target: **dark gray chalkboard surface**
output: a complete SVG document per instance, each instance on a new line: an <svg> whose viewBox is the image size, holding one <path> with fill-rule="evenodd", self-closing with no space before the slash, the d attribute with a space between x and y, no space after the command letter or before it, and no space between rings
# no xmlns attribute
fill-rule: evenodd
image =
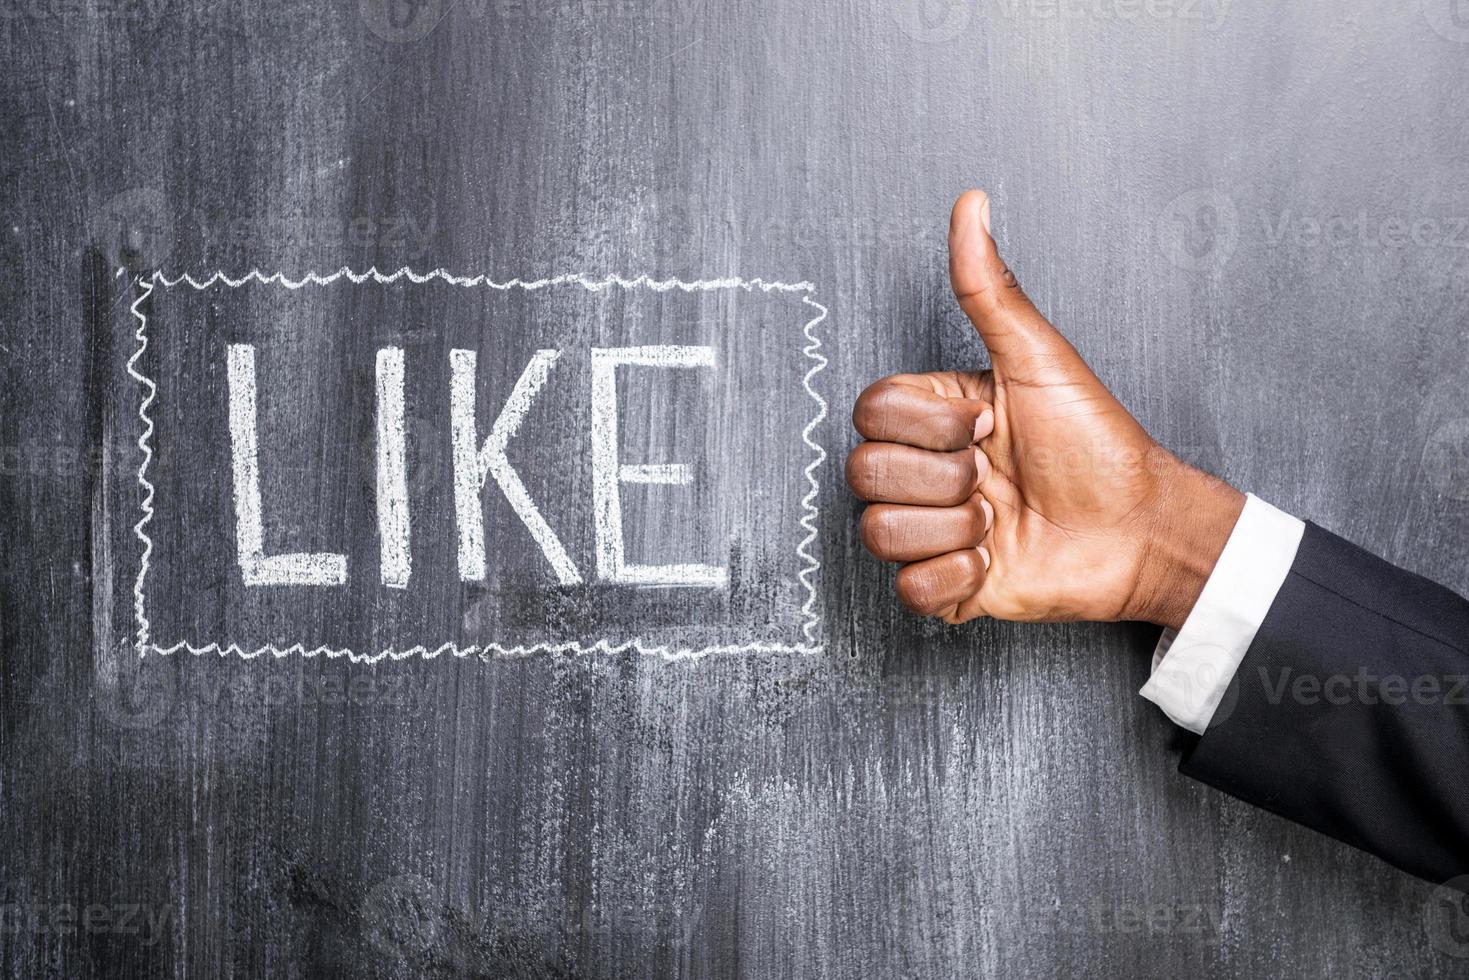
<svg viewBox="0 0 1469 980"><path fill-rule="evenodd" d="M891 598L893 572L861 554L841 473L852 398L879 374L980 365L983 354L946 290L944 232L949 202L967 185L991 190L1001 246L1032 294L1158 438L1189 460L1461 591L1469 586L1469 25L1457 2L1301 4L1220 0L819 0L394 0L245 4L198 0L10 0L0 15L5 136L0 423L0 967L7 975L701 977L1444 975L1469 971L1469 946L1435 929L1432 886L1175 774L1181 734L1138 696L1156 631L1136 626L946 626L907 615ZM483 575L464 577L453 456L455 350L471 352L470 421L482 443L520 380L528 387L502 456L561 548L560 566L491 474L483 490ZM342 585L245 585L238 553L230 349L253 365L262 553L339 554ZM388 547L378 521L381 398L402 397L401 489L411 532ZM686 361L609 365L607 351L652 347ZM611 485L622 529L598 536Z"/></svg>

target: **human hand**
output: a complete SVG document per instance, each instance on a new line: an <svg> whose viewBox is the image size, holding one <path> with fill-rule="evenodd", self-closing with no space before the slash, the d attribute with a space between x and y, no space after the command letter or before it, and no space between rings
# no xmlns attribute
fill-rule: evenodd
<svg viewBox="0 0 1469 980"><path fill-rule="evenodd" d="M1155 442L1092 372L1069 342L1034 308L999 255L990 231L990 201L982 191L967 191L953 208L949 236L951 282L958 300L991 355L991 371L895 375L877 382L860 394L853 412L854 425L865 440L847 458L847 480L857 497L872 502L861 518L861 537L868 550L881 559L906 563L897 576L897 596L914 611L957 623L983 616L1026 621L1143 620L1178 628L1191 610L1243 507L1243 494L1175 458Z"/></svg>

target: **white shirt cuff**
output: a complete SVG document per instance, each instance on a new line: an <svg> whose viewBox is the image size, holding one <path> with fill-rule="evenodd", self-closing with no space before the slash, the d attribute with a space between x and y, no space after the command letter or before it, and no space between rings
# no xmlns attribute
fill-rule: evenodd
<svg viewBox="0 0 1469 980"><path fill-rule="evenodd" d="M1151 677L1138 693L1162 709L1175 723L1202 736L1207 728L1293 564L1306 525L1251 494L1193 610L1179 630L1165 630L1155 650Z"/></svg>

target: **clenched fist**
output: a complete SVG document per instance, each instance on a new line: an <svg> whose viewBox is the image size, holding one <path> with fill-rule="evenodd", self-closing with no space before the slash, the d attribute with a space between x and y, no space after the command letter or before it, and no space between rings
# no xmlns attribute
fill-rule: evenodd
<svg viewBox="0 0 1469 980"><path fill-rule="evenodd" d="M1194 604L1243 507L1244 495L1163 451L1099 380L1066 339L1037 311L1002 260L991 235L990 200L980 191L968 191L953 208L949 233L950 273L954 293L990 354L991 371L893 375L873 384L858 397L852 418L864 439L847 459L847 480L858 497L871 503L860 520L863 544L880 559L905 563L897 578L898 596L910 609L957 624L980 616L1029 621L1144 620L1178 628Z"/></svg>

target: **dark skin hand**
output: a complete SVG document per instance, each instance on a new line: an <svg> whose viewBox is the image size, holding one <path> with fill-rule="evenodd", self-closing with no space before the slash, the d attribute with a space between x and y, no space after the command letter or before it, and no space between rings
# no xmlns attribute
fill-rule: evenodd
<svg viewBox="0 0 1469 980"><path fill-rule="evenodd" d="M1074 348L1033 306L1000 256L990 232L990 201L982 191L968 191L953 208L949 235L950 275L956 297L990 354L992 371L893 375L863 391L853 410L854 426L864 438L847 459L847 480L856 496L871 503L861 518L862 542L877 558L904 563L897 577L897 595L911 610L956 624L983 616L1024 621L1141 620L1178 628L1192 609L1244 505L1243 494L1179 460L1156 443L1088 367Z"/></svg>

